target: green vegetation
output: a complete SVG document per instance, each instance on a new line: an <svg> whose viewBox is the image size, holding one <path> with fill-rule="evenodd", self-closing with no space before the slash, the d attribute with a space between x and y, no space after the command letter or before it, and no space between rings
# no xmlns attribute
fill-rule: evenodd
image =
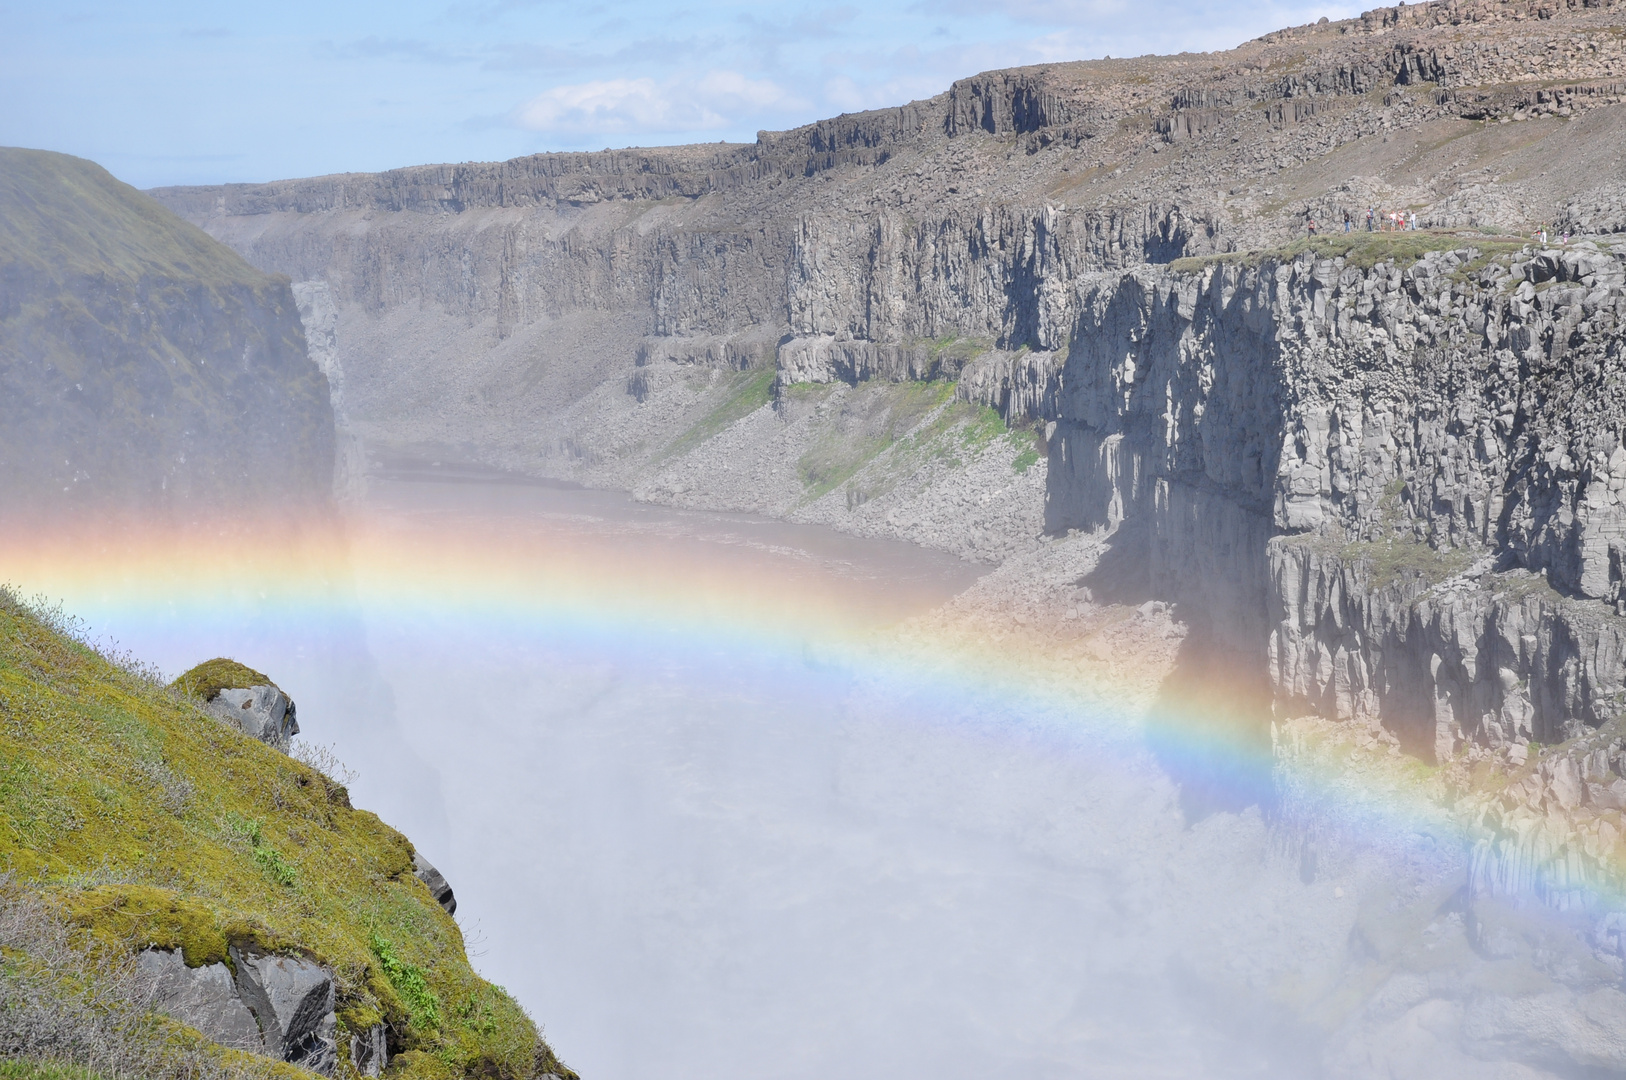
<svg viewBox="0 0 1626 1080"><path fill-rule="evenodd" d="M670 445L666 451L666 456L679 456L699 446L737 421L751 414L771 401L773 383L777 373L773 368L742 371L733 376L725 389L724 400Z"/></svg>
<svg viewBox="0 0 1626 1080"><path fill-rule="evenodd" d="M1370 566L1375 584L1380 585L1410 579L1431 586L1466 571L1475 559L1477 553L1465 548L1436 550L1426 543L1410 539L1391 539L1382 541L1358 542L1345 546L1341 554L1346 561L1366 560Z"/></svg>
<svg viewBox="0 0 1626 1080"><path fill-rule="evenodd" d="M987 339L954 335L925 340L931 362L930 368L934 376L944 373L944 369L951 366L957 370L969 361L993 348L993 342Z"/></svg>
<svg viewBox="0 0 1626 1080"><path fill-rule="evenodd" d="M62 281L74 276L115 277L131 283L147 279L195 280L218 290L238 285L256 289L274 282L273 278L135 188L119 181L94 162L53 152L0 147L0 263L27 268L37 281Z"/></svg>
<svg viewBox="0 0 1626 1080"><path fill-rule="evenodd" d="M818 499L846 482L868 463L914 429L927 415L945 405L954 393L954 382L943 381L894 383L874 381L863 384L844 402L834 423L800 459L799 468L809 501Z"/></svg>
<svg viewBox="0 0 1626 1080"><path fill-rule="evenodd" d="M222 689L273 685L267 676L234 660L223 658L217 658L198 665L178 677L171 685L178 691L198 698L205 702L213 700Z"/></svg>
<svg viewBox="0 0 1626 1080"><path fill-rule="evenodd" d="M0 1080L107 1080L98 1073L67 1063L18 1059L0 1060Z"/></svg>
<svg viewBox="0 0 1626 1080"><path fill-rule="evenodd" d="M1020 451L1012 463L1013 470L1020 474L1024 474L1035 464L1039 461L1040 457L1038 449L1031 446Z"/></svg>
<svg viewBox="0 0 1626 1080"><path fill-rule="evenodd" d="M294 886L297 874L282 854L264 840L261 824L256 820L246 819L234 812L229 812L226 819L226 829L230 835L248 844L254 861L277 884L287 887Z"/></svg>
<svg viewBox="0 0 1626 1080"><path fill-rule="evenodd" d="M1287 262L1301 254L1310 253L1320 258L1343 258L1349 266L1366 269L1391 260L1399 267L1409 266L1430 252L1475 249L1483 260L1519 251L1525 245L1523 241L1491 239L1480 235L1430 231L1369 233L1363 231L1302 238L1280 248L1177 259L1170 263L1170 269L1179 273L1198 273L1210 266L1222 264L1260 265L1266 262Z"/></svg>
<svg viewBox="0 0 1626 1080"><path fill-rule="evenodd" d="M413 1024L423 1030L438 1030L441 1023L439 999L429 985L421 968L401 960L390 940L373 933L370 940L373 953L377 956L386 977L408 1007Z"/></svg>
<svg viewBox="0 0 1626 1080"><path fill-rule="evenodd" d="M568 1077L517 1003L470 969L459 929L413 874L411 843L372 814L351 807L344 788L323 774L208 717L193 698L110 661L67 632L64 621L0 589L0 869L67 920L88 948L117 957L151 946L181 950L189 965L227 961L229 944L310 956L335 971L341 1033L385 1022L399 1048L390 1076L521 1080L547 1070Z"/></svg>

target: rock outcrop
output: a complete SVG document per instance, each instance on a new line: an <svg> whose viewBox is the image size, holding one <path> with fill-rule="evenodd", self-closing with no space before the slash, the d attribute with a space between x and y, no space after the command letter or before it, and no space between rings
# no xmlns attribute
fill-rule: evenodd
<svg viewBox="0 0 1626 1080"><path fill-rule="evenodd" d="M332 975L318 964L299 957L258 955L231 949L232 968L221 962L189 968L179 951L150 949L138 955L139 970L153 983L156 1006L223 1046L269 1056L330 1077L337 1063L335 993ZM378 1030L356 1038L365 1044L360 1060L352 1049L352 1060L364 1075L377 1075L382 1059L377 1054Z"/></svg>
<svg viewBox="0 0 1626 1080"><path fill-rule="evenodd" d="M205 1037L232 1049L264 1053L265 1043L258 1021L241 997L232 970L222 961L191 968L187 966L180 950L146 949L137 956L138 970L152 986L156 1006L176 1019L196 1029Z"/></svg>
<svg viewBox="0 0 1626 1080"><path fill-rule="evenodd" d="M297 710L291 699L275 685L262 684L239 688L223 688L204 706L210 714L250 736L287 753L292 736L300 732L296 716Z"/></svg>
<svg viewBox="0 0 1626 1080"><path fill-rule="evenodd" d="M1615 615L1621 596L1623 513L1612 468L1626 469L1626 406L1619 387L1626 372L1626 254L1588 245L1565 251L1522 251L1491 262L1479 248L1429 253L1408 268L1313 256L1183 271L1139 270L1092 286L1060 378L1047 517L1051 529L1147 523L1155 590L1206 610L1234 640L1260 642L1282 707L1301 705L1341 718L1387 723L1429 758L1449 759L1468 739L1495 746L1534 739L1553 743L1613 719L1626 700L1626 624Z"/></svg>
<svg viewBox="0 0 1626 1080"><path fill-rule="evenodd" d="M299 957L253 954L233 948L230 955L237 970L237 985L240 998L258 1020L266 1054L329 1076L336 1062L335 1047L336 1025L334 981L331 974L316 963Z"/></svg>
<svg viewBox="0 0 1626 1080"><path fill-rule="evenodd" d="M415 874L427 887L434 898L446 911L450 915L455 915L457 904L452 888L440 871L419 852L414 851L413 860Z"/></svg>
<svg viewBox="0 0 1626 1080"><path fill-rule="evenodd" d="M296 707L292 700L264 674L228 658L216 658L197 665L176 679L172 685L200 702L206 712L222 722L285 753L289 751L292 736L299 733Z"/></svg>

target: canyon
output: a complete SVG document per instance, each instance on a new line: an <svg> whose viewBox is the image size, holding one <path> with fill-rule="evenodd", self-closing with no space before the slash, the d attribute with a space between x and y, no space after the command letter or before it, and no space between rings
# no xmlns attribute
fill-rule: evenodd
<svg viewBox="0 0 1626 1080"><path fill-rule="evenodd" d="M1436 763L1565 740L1613 725L1626 701L1621 373L1626 243L1626 45L1612 4L1456 1L1393 7L1277 32L1225 53L1058 64L975 75L932 99L761 135L755 144L612 151L152 193L264 270L288 275L335 398L343 486L359 483L368 451L467 460L695 507L757 511L996 561L1068 529L1100 530L1135 548L1146 595L1176 603L1267 680L1278 707L1388 727L1413 752ZM1418 230L1369 232L1402 210Z"/></svg>
<svg viewBox="0 0 1626 1080"><path fill-rule="evenodd" d="M1462 1076L1491 1061L1510 1076L1626 1071L1619 894L1626 770L1626 41L1618 4L1537 0L1438 0L1286 29L1222 53L1054 64L971 76L934 98L726 144L610 151L150 192L162 204L286 284L332 401L335 494L358 505L386 472L463 468L620 491L679 511L743 512L922 545L997 567L959 609L987 655L1064 652L1081 671L1138 660L1238 742L1272 749L1267 842L1291 848L1307 890L1349 855L1295 791L1330 772L1374 791L1427 792L1468 843L1413 859L1325 943L1335 988L1363 987L1324 1027L1332 1075L1427 1075L1449 1046ZM1170 767L1190 830L1206 820L1201 778ZM1521 907L1533 898L1561 931Z"/></svg>

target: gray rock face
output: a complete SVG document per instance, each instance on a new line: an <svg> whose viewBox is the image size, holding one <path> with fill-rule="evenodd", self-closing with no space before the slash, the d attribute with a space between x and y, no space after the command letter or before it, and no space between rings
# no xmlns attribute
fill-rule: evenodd
<svg viewBox="0 0 1626 1080"><path fill-rule="evenodd" d="M350 1053L351 1063L361 1076L375 1077L380 1076L388 1061L387 1034L385 1027L380 1023L350 1037Z"/></svg>
<svg viewBox="0 0 1626 1080"><path fill-rule="evenodd" d="M1033 540L1029 496L1042 485L1045 530L1098 529L1145 567L1145 589L1188 610L1288 707L1392 728L1412 751L1439 761L1486 746L1511 756L1608 722L1626 707L1626 247L1607 237L1626 222L1615 149L1626 136L1626 57L1612 0L1453 1L1377 9L1351 20L1285 30L1212 58L1199 86L1185 58L1106 61L981 74L930 100L759 136L754 145L536 156L504 162L155 194L262 267L299 280L309 333L343 381L344 426L385 442L478 446L492 464L615 487L686 506L770 512L957 549L979 504L1007 500L971 551L993 559ZM1043 475L994 462L955 505L933 493L956 485L912 466L856 478L812 502L803 462L822 445L849 441L884 383L955 377L958 396L1042 433ZM1415 204L1423 227L1527 228L1534 207L1556 207L1595 239L1490 257L1469 242L1416 259L1253 258L1175 270L1177 258L1276 247L1318 221ZM741 370L776 368L773 401L700 438ZM1412 155L1421 144L1441 148L1421 181ZM1523 125L1517 138L1482 139L1491 122Z"/></svg>
<svg viewBox="0 0 1626 1080"><path fill-rule="evenodd" d="M326 499L333 471L333 418L323 375L307 356L289 284L249 267L236 253L198 237L186 224L91 162L48 151L0 149L0 170L8 181L0 195L0 215L10 226L0 249L0 497L10 509L115 505L139 512L208 505L212 511Z"/></svg>
<svg viewBox="0 0 1626 1080"><path fill-rule="evenodd" d="M281 1059L330 1077L336 1066L337 1025L333 976L318 964L298 957L249 955L233 948L230 952L236 975L223 963L188 969L180 952L148 948L137 957L138 969L152 984L156 1006L221 1045ZM364 1075L378 1076L388 1057L383 1027L376 1027L352 1040L352 1060Z"/></svg>
<svg viewBox="0 0 1626 1080"><path fill-rule="evenodd" d="M1537 574L1489 572L1487 558L1476 575L1462 574L1434 584L1418 573L1385 579L1375 565L1380 559L1361 551L1349 553L1283 538L1269 545L1274 629L1267 649L1271 676L1284 706L1300 705L1329 716L1365 723L1385 723L1418 751L1436 760L1450 760L1470 742L1495 748L1564 741L1620 716L1626 684L1626 622L1604 605L1558 595ZM1428 564L1436 558L1426 547L1401 546L1414 560Z"/></svg>
<svg viewBox="0 0 1626 1080"><path fill-rule="evenodd" d="M1464 275L1473 251L1437 253L1402 271L1384 263L1366 270L1325 258L1179 274L1146 269L1102 279L1089 288L1060 380L1047 519L1050 528L1143 526L1150 530L1153 587L1161 594L1206 609L1229 637L1258 643L1279 698L1344 718L1387 722L1429 757L1448 758L1468 740L1492 745L1562 738L1612 719L1626 702L1626 626L1614 614L1622 595L1626 414L1626 251L1538 251Z"/></svg>
<svg viewBox="0 0 1626 1080"><path fill-rule="evenodd" d="M415 851L413 856L415 875L426 885L437 902L450 914L455 914L457 904L452 888L441 873L420 853Z"/></svg>
<svg viewBox="0 0 1626 1080"><path fill-rule="evenodd" d="M223 689L205 707L211 714L248 735L286 753L292 736L300 732L294 702L275 686L263 685L246 688Z"/></svg>
<svg viewBox="0 0 1626 1080"><path fill-rule="evenodd" d="M196 1029L207 1038L231 1048L258 1053L265 1053L265 1043L254 1016L240 998L230 969L222 962L195 968L187 967L180 951L149 949L138 955L138 970L153 985L156 1006L176 1019Z"/></svg>
<svg viewBox="0 0 1626 1080"><path fill-rule="evenodd" d="M240 997L258 1021L264 1036L265 1054L329 1075L336 1062L335 988L331 975L317 963L300 958L283 956L256 956L233 949L231 955L237 970L236 986Z"/></svg>
<svg viewBox="0 0 1626 1080"><path fill-rule="evenodd" d="M1327 223L1372 207L1419 206L1424 227L1481 225L1523 231L1532 215L1565 205L1596 234L1626 219L1612 149L1626 127L1626 63L1614 2L1476 2L1378 8L1360 18L1289 29L1210 57L1201 77L1179 56L1050 65L965 78L931 99L759 135L754 143L535 156L501 162L154 192L155 197L267 269L295 280L313 351L339 389L340 427L381 444L478 446L491 463L625 489L646 480L677 432L652 432L651 414L675 406L650 391L677 367L779 367L785 382L956 374L938 363L946 340L975 339L1004 351L1067 355L1094 275L1201 254L1271 248L1301 234L1308 216ZM969 392L1030 416L1055 383L1026 365ZM1458 138L1500 118L1521 124L1519 139ZM1420 177L1412 155L1417 142L1443 148Z"/></svg>

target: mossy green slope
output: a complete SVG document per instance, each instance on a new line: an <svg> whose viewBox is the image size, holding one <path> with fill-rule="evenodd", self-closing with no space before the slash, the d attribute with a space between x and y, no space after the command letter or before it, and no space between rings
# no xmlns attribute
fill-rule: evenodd
<svg viewBox="0 0 1626 1080"><path fill-rule="evenodd" d="M41 151L0 147L0 498L33 503L117 502L145 507L195 499L235 502L262 496L325 496L332 479L333 423L326 379L307 354L300 317L287 279L263 273L197 228L87 160Z"/></svg>
<svg viewBox="0 0 1626 1080"><path fill-rule="evenodd" d="M0 596L0 867L54 899L76 925L107 949L180 948L191 965L223 960L231 943L311 956L336 972L342 1057L349 1042L341 1034L384 1021L397 1054L391 1075L432 1077L478 1076L517 1080L548 1071L569 1077L515 1001L471 970L458 927L413 874L411 844L371 813L351 807L346 789L320 773L211 719L185 694L119 668L4 594Z"/></svg>
<svg viewBox="0 0 1626 1080"><path fill-rule="evenodd" d="M0 147L0 263L21 267L42 280L64 282L76 275L96 275L136 282L146 278L194 280L219 289L233 286L264 287L276 280L138 190L117 180L94 162L54 152Z"/></svg>
<svg viewBox="0 0 1626 1080"><path fill-rule="evenodd" d="M174 680L172 686L182 693L206 702L213 700L222 689L274 685L267 675L229 658L216 658L197 665Z"/></svg>

